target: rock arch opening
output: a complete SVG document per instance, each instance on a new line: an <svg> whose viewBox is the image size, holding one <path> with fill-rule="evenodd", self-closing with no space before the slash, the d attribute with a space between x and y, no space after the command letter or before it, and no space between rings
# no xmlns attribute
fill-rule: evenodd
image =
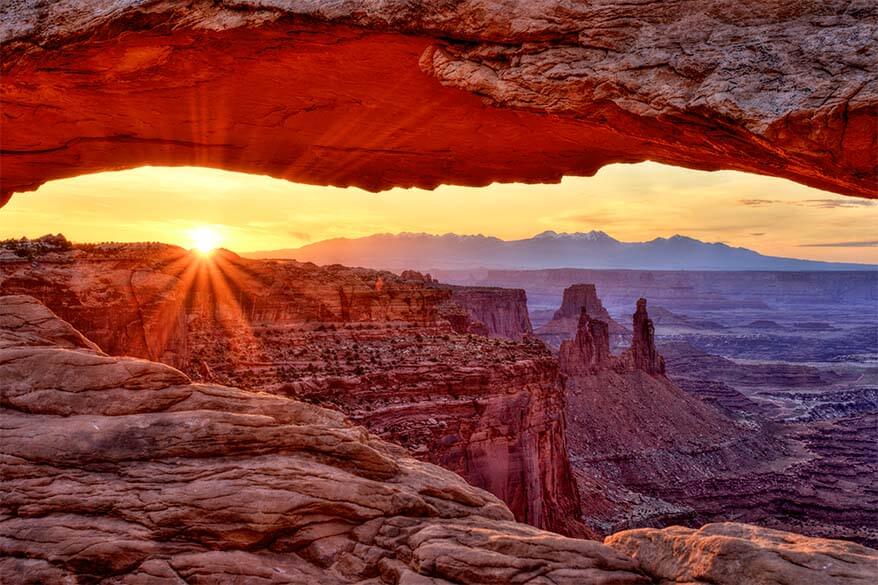
<svg viewBox="0 0 878 585"><path fill-rule="evenodd" d="M873 266L772 258L716 240L749 244L779 255L873 262L878 133L878 9L863 0L800 2L761 0L620 1L418 0L124 0L77 2L1 1L0 232L33 235L62 228L75 241L128 239L125 243L72 243L60 235L0 241L0 378L4 464L12 473L2 582L185 578L294 574L300 581L485 582L551 577L633 583L691 581L691 566L710 564L734 583L788 573L816 583L834 570L819 550L844 561L851 583L873 575L878 553L862 547L733 524L616 534L600 545L550 535L596 538L626 528L734 520L875 546L875 352L878 275ZM442 233L456 228L423 220L442 199L464 234L382 234L336 249L314 239L409 229ZM693 173L681 184L663 184L654 162L624 167L623 179L654 169L641 183L595 186L627 164L647 160ZM722 182L739 170L773 183L750 192ZM453 253L450 268L426 273L451 248L480 266L462 271ZM246 257L227 250L282 247L289 241L307 246ZM720 537L734 550L705 555L700 539ZM785 229L794 253L761 247ZM775 558L793 547L802 562L778 565ZM202 183L178 184L188 171L202 173ZM321 209L338 231L318 231ZM694 218L690 227L666 224L670 216ZM368 201L372 213L340 217ZM162 174L177 177L173 190L162 190ZM115 188L92 181L122 176ZM584 257L605 269L577 268ZM649 233L649 221L664 222L661 233Z"/></svg>
<svg viewBox="0 0 878 585"><path fill-rule="evenodd" d="M722 255L740 246L767 256L838 262L866 263L878 261L870 227L878 220L878 202L837 195L781 179L733 171L707 172L651 163L606 165L592 177L568 177L551 184L496 183L483 187L441 186L433 190L393 188L376 195L357 188L315 186L257 175L197 167L143 167L51 181L34 192L14 198L0 216L0 225L10 237L34 237L61 231L74 242L131 241L159 241L189 248L204 244L195 236L208 234L220 246L251 257L286 257L323 264L334 263L394 270L449 268L479 265L496 268L776 269L782 266L755 262L686 264L678 253L638 258L615 256L607 246L630 247L636 242L672 245L676 236ZM580 243L557 238L552 253L527 251L529 238L548 240L551 235L579 234ZM382 241L379 234L406 234L411 244L395 250L392 240ZM601 244L587 239L603 239L604 249L588 251L580 247ZM806 262L799 269L821 268Z"/></svg>

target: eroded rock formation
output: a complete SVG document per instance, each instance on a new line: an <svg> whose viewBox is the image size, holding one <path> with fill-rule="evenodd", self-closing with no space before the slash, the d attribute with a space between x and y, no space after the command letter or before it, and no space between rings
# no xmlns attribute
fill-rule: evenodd
<svg viewBox="0 0 878 585"><path fill-rule="evenodd" d="M853 543L810 538L790 533L734 523L709 524L697 530L675 526L661 530L643 529L617 533L607 538L606 544L637 559L648 573L664 583L728 585L791 585L866 584L872 582L878 573L878 563L873 550Z"/></svg>
<svg viewBox="0 0 878 585"><path fill-rule="evenodd" d="M570 375L586 375L608 367L610 362L609 327L605 321L590 318L586 308L582 308L575 338L571 340L566 340L561 343L559 354L559 363L562 371Z"/></svg>
<svg viewBox="0 0 878 585"><path fill-rule="evenodd" d="M630 349L622 356L622 360L629 363L635 369L641 370L651 375L664 375L665 371L664 359L658 352L655 345L655 329L652 321L648 316L646 299L642 298L637 300L636 310L632 317L632 340Z"/></svg>
<svg viewBox="0 0 878 585"><path fill-rule="evenodd" d="M591 534L579 521L579 502L566 454L564 395L557 362L536 339L517 342L455 332L443 318L443 305L453 303L450 291L409 273L405 279L387 272L280 261L247 260L219 250L210 261L172 246L126 244L77 247L58 251L27 245L35 251L24 258L13 253L0 257L0 293L33 294L85 333L108 353L153 359L177 367L195 379L263 390L312 402L342 411L383 438L408 447L418 458L445 466L506 501L519 520L567 534Z"/></svg>
<svg viewBox="0 0 878 585"><path fill-rule="evenodd" d="M604 543L566 538L515 522L504 503L442 468L415 460L404 450L348 423L341 414L287 398L212 384L198 384L170 366L133 358L108 356L30 296L2 296L0 300L0 483L3 493L0 529L0 579L4 584L92 582L165 584L223 582L477 585L516 583L647 585L658 583L734 583L867 585L878 567L878 551L845 542L815 539L734 524L708 526L697 532L676 528L615 534Z"/></svg>
<svg viewBox="0 0 878 585"><path fill-rule="evenodd" d="M510 510L498 499L448 471L413 459L404 450L348 423L341 414L287 398L216 385L192 383L184 373L165 365L132 358L109 357L29 296L0 296L0 486L3 492L0 531L0 581L10 585L108 581L116 583L247 582L296 583L464 583L539 582L541 574L558 583L597 581L622 585L650 583L635 561L597 542L569 539L514 522Z"/></svg>
<svg viewBox="0 0 878 585"><path fill-rule="evenodd" d="M626 329L612 318L604 307L593 284L575 284L564 289L561 306L555 311L552 320L537 329L535 334L552 348L558 349L564 340L574 339L577 333L580 322L582 311L585 311L590 319L600 321L607 325L609 334L616 335L627 333Z"/></svg>
<svg viewBox="0 0 878 585"><path fill-rule="evenodd" d="M665 376L664 358L656 350L654 326L646 310L647 301L643 298L638 299L635 312L632 316L632 334L630 347L619 356L612 356L610 352L610 331L620 326L613 321L602 305L593 285L575 285L565 290L563 306L555 313L555 318L539 330L538 334L541 338L553 340L560 338L559 359L563 373L574 376L586 375L605 369L613 369L619 372L641 371L651 376ZM568 313L575 307L582 305L573 337L566 333L569 321ZM589 307L604 318L591 316Z"/></svg>
<svg viewBox="0 0 878 585"><path fill-rule="evenodd" d="M868 0L809 2L747 0L733 6L713 0L676 0L672 2L593 2L469 0L449 3L369 0L329 2L131 0L53 3L29 0L2 4L2 199L60 177L145 165L198 165L265 174L303 182L383 189L395 186L484 185L494 181L558 181L562 175L592 174L605 163L650 160L703 169L728 168L780 176L846 194L874 197L878 193L876 47L878 9Z"/></svg>
<svg viewBox="0 0 878 585"><path fill-rule="evenodd" d="M693 522L697 514L684 490L674 490L674 497L664 497L663 486L709 482L731 469L754 468L765 458L779 457L783 451L781 443L759 428L739 428L729 418L681 390L665 377L663 359L656 351L652 323L646 311L646 300L641 298L632 319L634 333L630 347L619 356L610 355L609 328L607 322L590 317L587 307L582 308L575 338L562 341L559 352L560 369L566 377L567 397L567 434L570 459L579 488L584 516L593 528L604 533L627 528ZM596 310L603 310L593 286L581 287Z"/></svg>
<svg viewBox="0 0 878 585"><path fill-rule="evenodd" d="M533 333L533 331L528 313L526 292L521 289L508 289L493 287L476 287L443 285L451 290L451 300L463 307L473 322L482 324L490 337L520 340Z"/></svg>

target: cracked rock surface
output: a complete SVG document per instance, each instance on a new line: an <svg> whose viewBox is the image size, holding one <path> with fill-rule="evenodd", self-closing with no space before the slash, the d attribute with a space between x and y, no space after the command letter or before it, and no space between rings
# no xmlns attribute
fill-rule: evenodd
<svg viewBox="0 0 878 585"><path fill-rule="evenodd" d="M309 183L384 189L396 186L483 185L496 181L552 182L566 175L590 175L608 163L650 160L699 169L735 169L783 177L844 194L875 197L878 189L878 8L867 0L746 0L732 4L718 0L536 0L378 1L176 0L5 0L0 3L3 68L3 198L61 177L148 164L197 165L264 174Z"/></svg>
<svg viewBox="0 0 878 585"><path fill-rule="evenodd" d="M640 561L645 570L663 583L675 583L723 585L786 585L863 584L872 583L878 573L878 557L875 550L848 542L810 538L786 532L733 523L707 524L698 530L676 526L663 529L640 529L621 532L606 538L606 543Z"/></svg>
<svg viewBox="0 0 878 585"><path fill-rule="evenodd" d="M336 412L281 397L210 384L196 384L172 367L133 358L108 357L30 296L0 296L0 489L0 582L56 584L60 583L167 584L222 582L408 584L627 584L671 583L864 584L874 573L878 552L850 543L808 538L741 525L711 525L698 532L679 528L628 531L611 536L605 543L567 538L514 522L506 505L447 470L412 459L405 451L353 426Z"/></svg>
<svg viewBox="0 0 878 585"><path fill-rule="evenodd" d="M179 370L142 359L108 357L30 296L0 296L0 383L3 389L0 416L0 475L3 495L0 516L0 580L4 583L86 583L204 583L239 579L273 583L650 583L633 560L597 542L571 539L513 522L511 511L499 500L440 467L415 461L405 451L353 426L339 413L285 398L216 385L191 383Z"/></svg>

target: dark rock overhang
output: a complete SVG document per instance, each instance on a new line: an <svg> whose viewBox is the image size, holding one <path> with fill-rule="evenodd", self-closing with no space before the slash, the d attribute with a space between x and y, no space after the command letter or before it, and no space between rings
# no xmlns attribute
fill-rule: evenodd
<svg viewBox="0 0 878 585"><path fill-rule="evenodd" d="M396 186L432 188L441 184L484 185L493 182L555 182L565 175L591 175L607 163L650 160L697 169L732 169L782 177L843 194L875 198L878 188L878 8L863 1L808 2L679 0L670 2L461 0L442 2L380 1L167 1L99 0L72 4L27 0L2 4L2 200L53 179L147 165L195 165L269 175L300 182L381 190Z"/></svg>

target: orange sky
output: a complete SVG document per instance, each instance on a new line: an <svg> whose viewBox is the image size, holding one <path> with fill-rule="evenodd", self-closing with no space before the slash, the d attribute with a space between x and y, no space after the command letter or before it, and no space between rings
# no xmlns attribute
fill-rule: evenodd
<svg viewBox="0 0 878 585"><path fill-rule="evenodd" d="M223 246L241 252L299 246L313 241L340 236L354 237L379 232L482 233L507 239L522 238L549 229L561 232L600 229L624 241L640 241L679 233L707 241L721 241L774 255L825 260L878 263L878 206L876 202L836 195L784 180L728 171L709 173L649 163L607 166L592 178L571 177L556 185L495 184L485 188L442 187L434 191L396 189L376 195L359 190L308 186L265 177L199 168L144 168L79 177L48 183L35 192L16 195L0 213L0 238L61 232L74 241L162 241L193 247L193 232L205 227L219 234Z"/></svg>

